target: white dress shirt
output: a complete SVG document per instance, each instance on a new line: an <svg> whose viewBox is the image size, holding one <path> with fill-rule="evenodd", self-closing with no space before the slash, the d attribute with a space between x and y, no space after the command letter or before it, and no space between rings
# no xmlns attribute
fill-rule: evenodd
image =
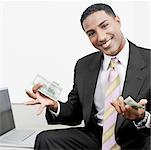
<svg viewBox="0 0 151 150"><path fill-rule="evenodd" d="M94 96L94 103L98 112L96 115L96 116L98 119L98 125L102 126L103 117L104 107L104 102L105 98L104 95L107 83L107 79L109 74L109 67L110 61L112 57L113 56L109 56L104 54L104 59L101 65L100 71L98 77L97 83ZM117 66L117 67L121 82L120 83L121 91L123 90L123 86L124 84L125 78L127 67L129 55L129 44L127 40L126 39L126 43L123 49L115 56L120 62Z"/></svg>
<svg viewBox="0 0 151 150"><path fill-rule="evenodd" d="M98 112L96 115L98 122L97 124L100 126L103 126L103 122L104 106L104 102L105 98L104 96L107 83L107 80L109 73L110 70L109 69L110 59L111 61L112 56L107 56L109 55L104 54L104 59L101 65L101 66L98 77L97 82L97 83L94 96L94 103ZM121 93L122 94L124 84L126 73L128 63L129 55L129 44L127 40L125 40L126 42L124 48L115 56L120 62L117 66L118 72L120 77L120 81ZM151 128L151 117L150 113L146 111L145 114L146 118L139 122L138 123L134 122L134 125L138 128L142 128L146 126L146 127ZM145 121L145 125L144 123Z"/></svg>
<svg viewBox="0 0 151 150"><path fill-rule="evenodd" d="M96 115L98 122L97 124L100 126L102 126L104 107L104 102L105 98L104 95L107 83L107 79L109 72L109 64L112 57L104 54L104 59L102 64L100 64L101 66L98 77L97 82L97 83L94 96L94 103L96 108L98 112ZM120 83L121 91L123 91L123 89L126 73L128 63L129 55L129 44L126 38L125 40L126 42L124 48L115 56L120 62L121 63L117 65L117 67L119 74L121 82ZM149 112L145 112L145 116L148 116L142 120L142 121L138 123L133 122L135 123L134 124L137 128L141 128L144 127L144 120L145 122L145 126L149 128L151 128L151 116ZM56 113L50 110L50 112L56 116L56 117L59 115L60 111L60 104L57 100L58 105L58 109ZM143 125L142 124L142 123L140 123L143 122Z"/></svg>

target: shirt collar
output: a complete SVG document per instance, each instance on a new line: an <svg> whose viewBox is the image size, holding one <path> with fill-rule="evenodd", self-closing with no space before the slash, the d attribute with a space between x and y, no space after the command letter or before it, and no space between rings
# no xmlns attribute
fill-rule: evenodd
<svg viewBox="0 0 151 150"><path fill-rule="evenodd" d="M129 43L127 39L125 39L126 43L125 41L125 45L121 51L115 56L113 57L115 57L119 60L121 65L122 65L126 68L128 63L129 53ZM103 70L107 70L111 59L113 56L109 56L105 54L104 54L103 69Z"/></svg>

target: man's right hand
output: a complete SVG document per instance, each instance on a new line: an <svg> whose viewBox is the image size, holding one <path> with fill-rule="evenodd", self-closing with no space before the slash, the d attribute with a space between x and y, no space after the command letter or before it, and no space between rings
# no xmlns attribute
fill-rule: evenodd
<svg viewBox="0 0 151 150"><path fill-rule="evenodd" d="M49 98L42 94L38 91L43 85L39 83L35 85L34 85L31 91L26 91L26 94L32 99L24 103L27 105L33 105L40 104L40 107L37 114L39 114L37 115L41 114L45 107L49 107L50 110L51 108L51 110L56 112L58 108L58 103L54 100Z"/></svg>

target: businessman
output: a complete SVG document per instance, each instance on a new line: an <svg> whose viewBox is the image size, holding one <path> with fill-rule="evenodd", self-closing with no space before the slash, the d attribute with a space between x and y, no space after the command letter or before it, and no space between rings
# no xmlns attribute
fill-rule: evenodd
<svg viewBox="0 0 151 150"><path fill-rule="evenodd" d="M143 48L137 46L124 37L121 31L121 22L119 17L114 12L111 7L105 4L99 3L90 6L84 11L81 17L81 24L84 31L92 44L98 51L82 58L78 60L75 67L73 88L69 94L67 103L56 101L44 96L37 90L43 86L40 83L34 86L31 91L27 91L27 94L34 99L26 103L29 104L35 104L39 103L43 106L46 106L46 117L48 124L54 124L59 123L71 125L75 125L80 124L83 119L86 126L76 128L42 131L37 137L35 143L35 149L48 150L96 150L100 149L105 150L115 149L130 150L150 150L150 130L151 132L150 107L151 103L150 60L151 50ZM128 105L123 101L129 96L131 97L143 107L138 108Z"/></svg>

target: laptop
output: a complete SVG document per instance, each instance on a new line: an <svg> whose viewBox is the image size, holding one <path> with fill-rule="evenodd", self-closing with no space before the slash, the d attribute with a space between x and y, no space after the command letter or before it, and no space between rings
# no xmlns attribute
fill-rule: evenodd
<svg viewBox="0 0 151 150"><path fill-rule="evenodd" d="M16 129L13 115L11 105L8 88L2 88L4 89L0 89L0 146L5 146L18 147L22 147L33 148L36 136L40 131L36 131L25 129ZM21 121L23 121L22 119Z"/></svg>

